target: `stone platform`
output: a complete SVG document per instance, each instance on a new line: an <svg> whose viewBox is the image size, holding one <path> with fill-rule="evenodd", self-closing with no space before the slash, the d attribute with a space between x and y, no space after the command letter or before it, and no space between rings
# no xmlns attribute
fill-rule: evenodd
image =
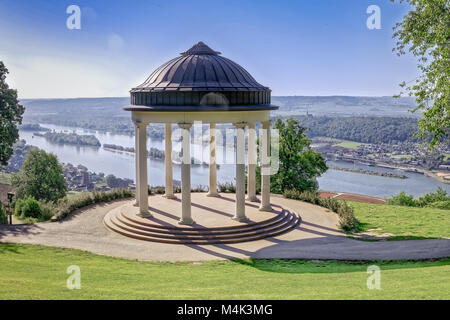
<svg viewBox="0 0 450 320"><path fill-rule="evenodd" d="M300 222L299 216L290 209L274 204L272 212L259 212L259 203L246 202L246 214L249 220L245 222L240 222L233 220L235 205L234 194L224 194L219 197L211 198L202 193L192 193L192 217L195 222L192 226L178 225L181 214L181 199L167 199L160 195L149 196L149 209L153 217L145 218L137 216L139 210L131 201L110 211L104 218L104 223L106 227L115 232L131 238L154 242L178 244L226 244L253 241L276 236L293 230Z"/></svg>

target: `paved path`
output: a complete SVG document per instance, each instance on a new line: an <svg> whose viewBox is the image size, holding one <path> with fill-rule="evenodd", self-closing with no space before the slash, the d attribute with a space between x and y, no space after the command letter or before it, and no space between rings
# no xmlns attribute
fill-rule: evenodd
<svg viewBox="0 0 450 320"><path fill-rule="evenodd" d="M349 239L337 229L338 220L336 215L323 208L293 200L273 196L273 202L279 205L285 206L300 214L302 221L301 225L293 231L278 237L246 243L227 245L175 245L146 242L125 237L106 229L103 224L103 217L112 209L124 204L127 200L87 208L79 211L66 221L59 223L49 223L26 226L0 226L0 242L32 244L80 249L103 255L148 261L198 261L235 258L280 258L358 260L385 260L420 259L450 257L450 239L434 240L387 241L368 242Z"/></svg>

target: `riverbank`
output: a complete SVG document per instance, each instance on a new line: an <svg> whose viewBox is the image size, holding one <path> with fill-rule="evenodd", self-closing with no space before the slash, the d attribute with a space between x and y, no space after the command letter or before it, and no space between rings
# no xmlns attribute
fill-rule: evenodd
<svg viewBox="0 0 450 320"><path fill-rule="evenodd" d="M409 178L405 175L398 174L394 173L382 172L367 170L355 168L347 168L335 166L328 166L329 169L336 170L345 171L350 172L363 174L380 176L394 178L402 179L406 179Z"/></svg>
<svg viewBox="0 0 450 320"><path fill-rule="evenodd" d="M432 178L437 180L443 183L448 184L450 185L450 178L449 179L443 178L446 177L450 177L450 172L447 173L443 172L442 173L442 174L446 174L441 176L438 174L442 172L437 171L436 172L424 170L424 175L425 175Z"/></svg>
<svg viewBox="0 0 450 320"><path fill-rule="evenodd" d="M450 184L450 180L443 179L445 175L450 177L450 172L447 172L433 171L420 168L395 166L387 164L377 164L376 166L383 168L386 168L408 172L413 172L418 174L422 174L426 176L434 179L446 184ZM439 176L438 173L442 173L443 175L444 176Z"/></svg>
<svg viewBox="0 0 450 320"><path fill-rule="evenodd" d="M450 177L450 172L439 171L435 170L432 171L421 168L401 166L397 166L392 164L382 163L380 162L366 163L358 161L352 161L344 159L339 159L339 161L358 164L371 167L395 170L399 170L405 172L420 174L431 178L445 184L450 184L450 178L446 179L443 177ZM363 173L362 171L373 172L375 171L355 169L348 168L344 168L336 166L329 166L330 169L346 171L348 172ZM386 175L375 173L377 175L389 177L396 177L398 174L393 173ZM404 175L398 175L399 176L406 177L401 179L407 179L408 177ZM365 172L364 174L371 174Z"/></svg>

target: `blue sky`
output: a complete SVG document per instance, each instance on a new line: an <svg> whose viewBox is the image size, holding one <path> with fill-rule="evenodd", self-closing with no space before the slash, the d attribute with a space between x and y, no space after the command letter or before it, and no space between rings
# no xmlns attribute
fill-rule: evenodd
<svg viewBox="0 0 450 320"><path fill-rule="evenodd" d="M415 58L409 56L397 57L393 52L392 26L402 18L409 8L404 4L394 3L388 0L299 0L293 1L239 0L136 0L132 1L118 0L0 0L0 57L10 70L9 84L18 89L21 98L39 98L127 96L130 88L139 84L158 66L186 50L199 41L203 41L216 50L245 67L259 82L271 88L274 95L342 95L375 96L398 94L400 81L414 79L417 75ZM73 3L81 8L81 30L68 30L66 8ZM381 10L381 30L369 30L366 25L368 5L378 5Z"/></svg>

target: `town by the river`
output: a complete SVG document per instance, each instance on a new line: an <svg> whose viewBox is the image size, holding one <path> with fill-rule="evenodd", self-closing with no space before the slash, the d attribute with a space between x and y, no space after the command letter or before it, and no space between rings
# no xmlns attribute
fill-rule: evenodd
<svg viewBox="0 0 450 320"><path fill-rule="evenodd" d="M370 166L364 164L341 161L329 161L329 166L384 172L404 175L408 179L399 179L394 177L371 175L361 173L330 169L318 179L321 190L359 194L383 198L387 198L402 191L417 196L430 192L434 192L439 186L450 193L450 185L418 173L408 172L393 169ZM134 155L126 152L116 152L99 147L58 144L50 142L41 136L36 136L33 131L20 130L20 139L24 139L29 144L55 154L61 162L76 165L80 164L97 173L113 174L117 177L135 179L135 168ZM117 145L125 147L134 147L134 136L114 134L69 127L59 126L48 124L41 124L47 128L60 132L95 135L102 145L106 144ZM149 177L149 185L154 186L164 185L164 161L149 159L148 164L151 173ZM192 187L208 185L209 169L203 166L193 166L192 171ZM235 177L235 167L230 160L230 164L223 160L218 171L218 181L223 183L228 182L233 182ZM192 144L192 156L202 161L208 162L209 148L196 144ZM234 153L233 148L224 149L218 145L218 153L226 159L234 159ZM153 148L164 150L164 140L148 139L148 149ZM182 169L178 166L174 166L174 180L180 180ZM180 144L174 141L174 150L180 150Z"/></svg>

